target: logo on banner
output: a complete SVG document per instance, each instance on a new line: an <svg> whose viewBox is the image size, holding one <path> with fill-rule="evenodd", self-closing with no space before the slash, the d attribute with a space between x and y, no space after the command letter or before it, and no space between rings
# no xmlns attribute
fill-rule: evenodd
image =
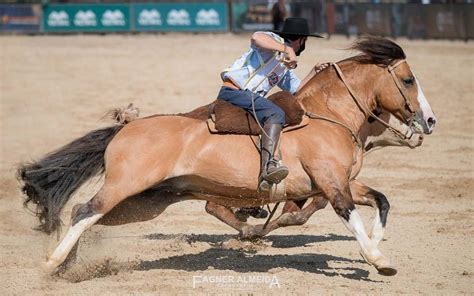
<svg viewBox="0 0 474 296"><path fill-rule="evenodd" d="M55 26L70 26L69 15L63 10L60 11L52 11L48 16L47 22L48 26L54 27Z"/></svg>
<svg viewBox="0 0 474 296"><path fill-rule="evenodd" d="M208 10L202 9L197 13L195 21L198 25L205 26L219 26L220 24L219 15L217 11L213 9Z"/></svg>
<svg viewBox="0 0 474 296"><path fill-rule="evenodd" d="M158 25L162 25L162 22L161 15L158 10L154 9L149 10L145 9L140 12L138 19L138 23L141 25L145 26Z"/></svg>
<svg viewBox="0 0 474 296"><path fill-rule="evenodd" d="M169 25L178 26L188 26L192 23L191 22L189 14L186 10L182 9L179 10L173 9L168 13L167 18L167 22Z"/></svg>
<svg viewBox="0 0 474 296"><path fill-rule="evenodd" d="M102 16L101 21L104 26L125 26L126 23L124 13L117 9L115 10L106 10Z"/></svg>
<svg viewBox="0 0 474 296"><path fill-rule="evenodd" d="M81 10L77 12L74 19L74 24L77 26L97 26L97 24L96 15L91 10L83 11Z"/></svg>

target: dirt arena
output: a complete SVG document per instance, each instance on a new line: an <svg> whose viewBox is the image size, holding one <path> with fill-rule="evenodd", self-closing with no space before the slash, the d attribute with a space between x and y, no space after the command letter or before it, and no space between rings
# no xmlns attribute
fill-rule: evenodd
<svg viewBox="0 0 474 296"><path fill-rule="evenodd" d="M390 148L375 152L366 158L360 180L388 195L391 206L386 234L380 248L398 266L398 275L384 278L360 258L358 244L329 206L315 214L306 225L278 230L262 241L253 244L236 241L234 230L205 213L204 202L190 201L174 205L153 221L114 227L95 226L81 238L77 263L68 271L56 277L47 276L41 266L57 242L55 235L49 237L32 229L38 221L22 207L22 197L15 176L15 166L21 162L35 159L93 129L109 125L109 121L99 119L110 109L133 103L141 109L141 115L183 112L213 100L220 86L219 72L245 51L249 43L249 35L213 34L170 34L166 35L54 36L0 36L1 150L0 203L0 283L3 295L27 295L186 294L368 294L388 293L427 294L474 294L474 227L473 222L474 102L474 44L460 42L399 40L439 121L437 128L418 149ZM351 54L341 49L349 45L351 40L338 37L328 40L310 40L296 70L302 78L316 62L339 60ZM100 184L99 178L82 187L64 210L64 217L69 217L71 204L91 198ZM365 208L360 211L369 227L373 211Z"/></svg>

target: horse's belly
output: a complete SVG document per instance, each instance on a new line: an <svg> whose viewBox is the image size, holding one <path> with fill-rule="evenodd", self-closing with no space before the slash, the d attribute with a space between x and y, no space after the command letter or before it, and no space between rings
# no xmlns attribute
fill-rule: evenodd
<svg viewBox="0 0 474 296"><path fill-rule="evenodd" d="M239 207L244 206L259 205L291 199L295 200L303 198L311 194L311 188L309 185L306 190L301 189L305 186L295 186L296 180L289 177L284 181L287 189L286 196L283 195L270 197L268 192L261 193L257 192L257 184L255 187L235 186L220 183L216 180L207 179L199 176L190 175L171 178L157 185L154 189L158 191L165 190L172 192L178 196L192 196L197 199L209 200L222 205ZM295 192L294 188L298 188Z"/></svg>

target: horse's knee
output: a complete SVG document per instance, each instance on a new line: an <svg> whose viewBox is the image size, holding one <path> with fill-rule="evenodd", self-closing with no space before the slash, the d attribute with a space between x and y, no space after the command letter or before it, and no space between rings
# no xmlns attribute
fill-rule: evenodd
<svg viewBox="0 0 474 296"><path fill-rule="evenodd" d="M347 198L346 198L342 195L338 195L332 203L332 205L336 213L347 221L349 221L351 212L355 209L354 203Z"/></svg>

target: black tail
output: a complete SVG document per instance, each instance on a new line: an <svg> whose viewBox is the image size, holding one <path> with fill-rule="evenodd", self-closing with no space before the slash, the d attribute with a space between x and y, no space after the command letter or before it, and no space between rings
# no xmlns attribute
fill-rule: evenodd
<svg viewBox="0 0 474 296"><path fill-rule="evenodd" d="M36 214L39 218L40 222L39 230L49 233L59 229L61 222L59 217L62 209L65 204L76 190L86 181L92 177L104 171L104 155L106 148L111 140L123 126L119 125L93 131L78 139L47 155L42 159L36 162L21 165L18 171L19 180L24 182L22 190L26 195L24 205L27 206L31 201L37 205Z"/></svg>

